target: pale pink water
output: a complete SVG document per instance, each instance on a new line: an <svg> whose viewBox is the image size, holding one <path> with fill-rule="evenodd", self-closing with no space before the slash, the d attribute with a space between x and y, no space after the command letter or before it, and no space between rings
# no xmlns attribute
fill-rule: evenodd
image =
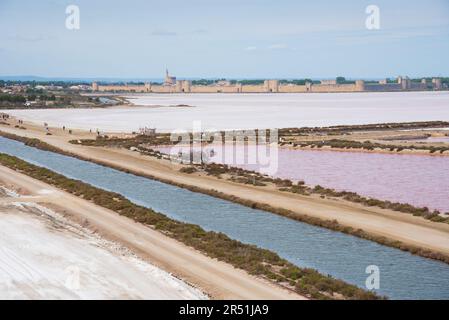
<svg viewBox="0 0 449 320"><path fill-rule="evenodd" d="M445 157L418 155L404 155L365 153L325 151L309 151L278 148L277 170L269 174L275 177L286 178L294 180L303 180L309 185L318 185L339 190L353 191L365 196L381 199L412 204L416 206L425 206L445 212L449 212L449 158ZM231 161L222 156L223 152L220 148L214 147L215 155L209 159L214 162L231 164L234 166L263 172L260 165ZM243 153L243 147L238 147L238 152ZM160 151L168 153L168 149L164 148ZM249 152L254 151L254 147L249 147ZM276 159L272 158L272 165L276 163ZM226 153L231 149L225 148Z"/></svg>
<svg viewBox="0 0 449 320"><path fill-rule="evenodd" d="M449 136L446 136L442 137L430 137L426 139L422 139L416 141L421 142L439 143L449 143Z"/></svg>

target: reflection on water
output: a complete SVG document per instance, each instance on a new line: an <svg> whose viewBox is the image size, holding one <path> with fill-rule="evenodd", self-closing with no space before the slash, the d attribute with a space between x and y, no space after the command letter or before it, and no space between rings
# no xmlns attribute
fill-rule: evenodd
<svg viewBox="0 0 449 320"><path fill-rule="evenodd" d="M277 148L277 170L272 176L294 180L303 180L310 185L319 185L330 188L355 192L365 196L396 202L408 203L417 206L424 206L444 212L449 212L449 158L419 155L347 152L301 150L284 148ZM233 154L239 154L239 159L250 159L246 155L255 154L254 146L236 146L233 152L231 147L209 146L206 151L210 162L224 163L251 170L260 170L260 165L246 161L235 162L236 157L228 156ZM170 148L158 148L161 152L170 153ZM207 151L214 149L213 156ZM275 149L271 148L270 153L275 154Z"/></svg>

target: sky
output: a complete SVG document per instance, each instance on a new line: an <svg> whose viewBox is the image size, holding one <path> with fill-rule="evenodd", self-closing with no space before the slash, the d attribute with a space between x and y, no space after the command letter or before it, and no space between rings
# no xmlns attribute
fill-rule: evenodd
<svg viewBox="0 0 449 320"><path fill-rule="evenodd" d="M167 1L137 0L117 1L95 0L0 0L0 76L13 75L30 75L50 77L121 78L162 78L167 67L170 73L180 78L333 78L340 75L349 78L383 78L401 75L413 77L432 76L449 76L449 0L342 0L338 1L308 0L228 0L224 1L206 0L173 0ZM75 4L80 10L79 29L67 29L66 24L66 7ZM365 10L370 4L379 7L379 29L366 29L368 15Z"/></svg>

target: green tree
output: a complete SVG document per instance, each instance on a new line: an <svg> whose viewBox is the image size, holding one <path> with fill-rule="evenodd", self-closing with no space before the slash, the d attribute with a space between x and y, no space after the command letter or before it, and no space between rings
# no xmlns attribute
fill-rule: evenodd
<svg viewBox="0 0 449 320"><path fill-rule="evenodd" d="M339 84L343 84L347 82L346 81L345 77L339 76L336 78L336 82Z"/></svg>

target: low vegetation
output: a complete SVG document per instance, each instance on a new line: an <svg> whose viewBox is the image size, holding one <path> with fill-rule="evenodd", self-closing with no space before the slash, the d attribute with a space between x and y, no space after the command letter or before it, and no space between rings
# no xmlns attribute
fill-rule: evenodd
<svg viewBox="0 0 449 320"><path fill-rule="evenodd" d="M0 94L0 109L29 109L52 108L66 108L89 107L104 107L113 105L119 101L114 98L107 100L101 101L99 97L94 97L86 96L68 88L61 88L57 90L51 90L37 89L34 87L28 87L27 89L23 89L9 93Z"/></svg>
<svg viewBox="0 0 449 320"><path fill-rule="evenodd" d="M59 148L53 146L36 138L30 138L18 136L14 134L11 134L6 132L0 131L0 136L10 139L22 142L26 145L28 146L37 148L43 150L62 154L66 155L73 156L73 154L66 152Z"/></svg>
<svg viewBox="0 0 449 320"><path fill-rule="evenodd" d="M449 122L443 121L428 121L424 122L415 122L393 123L368 124L362 125L344 125L324 127L309 127L291 128L287 128L279 129L279 137L304 134L329 133L335 133L342 134L355 131L373 131L392 130L411 129L432 128L449 127Z"/></svg>
<svg viewBox="0 0 449 320"><path fill-rule="evenodd" d="M376 143L369 141L359 141L339 139L330 139L332 140L312 141L305 141L294 143L292 143L293 146L319 148L326 146L333 148L344 149L362 149L372 151L377 149L393 151L400 152L406 149L411 150L422 150L429 151L429 153L434 153L438 152L442 154L443 153L449 151L449 146L439 146L417 145L413 145L407 146L390 144Z"/></svg>
<svg viewBox="0 0 449 320"><path fill-rule="evenodd" d="M26 102L26 98L24 96L20 95L12 95L0 94L0 104L4 103L2 102L17 103L24 103Z"/></svg>
<svg viewBox="0 0 449 320"><path fill-rule="evenodd" d="M97 136L96 139L90 139L72 140L68 142L75 144L79 144L87 146L108 147L119 147L129 149L133 147L137 147L143 144L152 145L167 145L172 143L170 140L170 134L158 134L153 136L149 135L136 135L130 138L125 138L102 136Z"/></svg>
<svg viewBox="0 0 449 320"><path fill-rule="evenodd" d="M81 181L71 179L49 170L26 162L18 158L0 153L0 164L49 184L127 217L161 231L165 234L192 247L213 258L229 263L238 268L245 270L251 274L261 276L294 290L299 293L315 299L330 299L334 298L355 299L380 299L375 293L369 292L331 277L322 275L315 270L306 268L300 268L279 257L276 253L234 240L222 233L203 230L200 226L181 222L171 219L153 210L133 203L126 198L119 194L94 187Z"/></svg>

